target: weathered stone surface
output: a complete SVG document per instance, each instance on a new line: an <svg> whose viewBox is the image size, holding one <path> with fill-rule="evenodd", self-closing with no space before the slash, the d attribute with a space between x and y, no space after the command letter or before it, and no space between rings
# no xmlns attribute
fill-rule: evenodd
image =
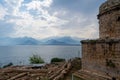
<svg viewBox="0 0 120 80"><path fill-rule="evenodd" d="M107 12L115 9L119 7L120 7L119 4L120 6L120 0L108 0L100 6L99 10L99 14L103 14Z"/></svg>
<svg viewBox="0 0 120 80"><path fill-rule="evenodd" d="M110 76L112 80L112 77L115 77L120 79L120 53L119 55L120 51L120 39L119 41L113 40L114 41L109 40L102 42L104 41L98 40L95 42L93 42L89 41L91 42L86 41L86 42L84 41L82 45L82 53L83 51L82 55L83 53L82 58L82 69L85 70L92 72L90 73L95 73L104 75L105 76Z"/></svg>
<svg viewBox="0 0 120 80"><path fill-rule="evenodd" d="M98 16L100 27L99 26L100 34L100 38L120 38L120 0L109 0L103 4L100 8L100 12Z"/></svg>
<svg viewBox="0 0 120 80"><path fill-rule="evenodd" d="M100 34L100 39L94 40L87 40L81 41L82 45L82 70L77 73L77 75L78 75L86 80L120 80L120 0L108 0L100 6L100 12L98 16L100 27L99 26Z"/></svg>

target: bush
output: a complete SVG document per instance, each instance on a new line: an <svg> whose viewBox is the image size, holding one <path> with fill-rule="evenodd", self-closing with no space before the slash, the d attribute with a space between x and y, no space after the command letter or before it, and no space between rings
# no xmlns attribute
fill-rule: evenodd
<svg viewBox="0 0 120 80"><path fill-rule="evenodd" d="M59 58L52 58L51 61L51 63L56 62L61 62L65 61L65 59Z"/></svg>
<svg viewBox="0 0 120 80"><path fill-rule="evenodd" d="M33 64L39 64L44 63L44 60L38 55L32 55L29 59L30 63Z"/></svg>
<svg viewBox="0 0 120 80"><path fill-rule="evenodd" d="M9 67L13 65L13 63L11 62L3 66L3 68Z"/></svg>

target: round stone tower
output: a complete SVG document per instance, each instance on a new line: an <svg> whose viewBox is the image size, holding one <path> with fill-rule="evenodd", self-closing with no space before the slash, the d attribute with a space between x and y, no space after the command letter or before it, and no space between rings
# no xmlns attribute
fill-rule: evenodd
<svg viewBox="0 0 120 80"><path fill-rule="evenodd" d="M100 27L99 26L100 33L101 34L99 34L101 39L118 39L119 38L120 40L120 0L108 0L100 6L98 18L99 19L99 23Z"/></svg>
<svg viewBox="0 0 120 80"><path fill-rule="evenodd" d="M77 75L79 74L80 78L82 78L86 80L120 80L120 0L108 0L100 6L99 14L98 14L100 33L100 39L92 40L85 40L81 41L82 45L82 68Z"/></svg>

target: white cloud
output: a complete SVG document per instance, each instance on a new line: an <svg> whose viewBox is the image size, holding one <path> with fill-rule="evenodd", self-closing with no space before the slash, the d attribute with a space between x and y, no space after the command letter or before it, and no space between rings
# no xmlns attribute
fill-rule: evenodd
<svg viewBox="0 0 120 80"><path fill-rule="evenodd" d="M44 0L42 4L44 5L42 6L50 7L51 3L52 5L53 0Z"/></svg>
<svg viewBox="0 0 120 80"><path fill-rule="evenodd" d="M19 9L22 5L22 2L25 0L5 0L7 6L6 6L8 10L9 14L9 15L14 16L18 16L19 10Z"/></svg>
<svg viewBox="0 0 120 80"><path fill-rule="evenodd" d="M94 38L98 37L98 26L95 18L92 17L94 16L89 17L85 15L79 14L75 14L68 11L62 10L58 10L52 13L51 13L47 10L49 9L51 4L52 4L52 0L41 0L43 1L37 0L32 0L32 1L28 3L24 3L23 4L24 0L5 0L7 4L7 5L6 9L1 7L0 8L0 19L3 19L6 14L10 16L10 18L6 20L7 23L11 23L15 25L13 26L15 31L9 36L14 37L22 37L27 36L35 38L44 38L52 36L70 36L84 38ZM31 10L35 10L35 11L37 15L31 13ZM19 10L23 7L24 7L24 9L23 11Z"/></svg>
<svg viewBox="0 0 120 80"><path fill-rule="evenodd" d="M45 0L41 1L37 0L34 0L31 2L24 5L27 6L27 10L31 10L31 9L35 10L39 10L43 7L50 7L51 3L52 5L52 0Z"/></svg>
<svg viewBox="0 0 120 80"><path fill-rule="evenodd" d="M62 11L58 11L60 12L55 12L54 15L59 16L63 18L66 18L68 22L68 23L65 24L59 27L56 27L57 31L58 31L58 35L56 36L60 35L58 36L70 36L74 37L87 38L98 38L99 35L97 34L99 34L98 29L99 28L98 25L97 20L95 15L85 16L87 15L81 14L76 14L72 13L70 14L69 12L63 11L63 14ZM61 15L62 13L62 17Z"/></svg>
<svg viewBox="0 0 120 80"><path fill-rule="evenodd" d="M33 1L27 4L24 5L27 6L27 10L31 10L31 9L35 10L39 10L41 8L41 4L40 1Z"/></svg>
<svg viewBox="0 0 120 80"><path fill-rule="evenodd" d="M65 23L63 20L59 20L59 19L53 22L51 22L43 20L37 19L36 21L34 18L30 19L25 18L23 19L16 19L15 21L15 19L8 21L12 23L16 23L16 24L15 28L14 26L16 33L15 32L12 36L16 37L21 36L19 37L30 36L36 38L43 38L51 36L55 36L55 35L57 31L53 29L55 28L52 26L60 26Z"/></svg>
<svg viewBox="0 0 120 80"><path fill-rule="evenodd" d="M4 18L7 14L7 12L5 8L3 8L0 4L0 20L4 20Z"/></svg>
<svg viewBox="0 0 120 80"><path fill-rule="evenodd" d="M24 4L20 4L24 1L22 0L19 3L19 6L16 7L18 8L15 8L15 5L18 4L18 3L14 2L13 3L16 3L14 6L12 6L13 9L12 16L15 16L19 18L10 18L8 21L7 19L7 23L11 23L15 25L14 27L15 31L14 34L11 35L11 37L21 37L28 36L36 38L43 38L51 36L58 35L56 29L55 30L54 26L58 26L57 27L61 26L66 23L67 23L67 21L63 19L61 19L55 16L56 15L51 15L46 8L45 10L44 7L49 7L51 5L52 1L53 0L43 0L45 1L33 0L32 2ZM26 6L27 7L26 11L22 11L18 10L23 6ZM30 11L31 10L36 10L37 13L38 11L38 15L31 14ZM13 4L11 3L13 2L9 2L8 0L8 4ZM43 18L45 19L40 19Z"/></svg>

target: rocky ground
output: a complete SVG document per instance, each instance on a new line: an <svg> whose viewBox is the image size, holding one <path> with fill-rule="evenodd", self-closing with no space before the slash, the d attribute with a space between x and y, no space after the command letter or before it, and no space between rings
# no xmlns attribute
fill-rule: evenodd
<svg viewBox="0 0 120 80"><path fill-rule="evenodd" d="M73 73L81 68L81 63L80 65L81 61L80 58L75 58L75 59L64 62L55 63L49 64L44 65L46 66L38 66L40 67L36 66L38 67L34 66L13 66L1 69L0 70L0 80L71 80L72 74Z"/></svg>

